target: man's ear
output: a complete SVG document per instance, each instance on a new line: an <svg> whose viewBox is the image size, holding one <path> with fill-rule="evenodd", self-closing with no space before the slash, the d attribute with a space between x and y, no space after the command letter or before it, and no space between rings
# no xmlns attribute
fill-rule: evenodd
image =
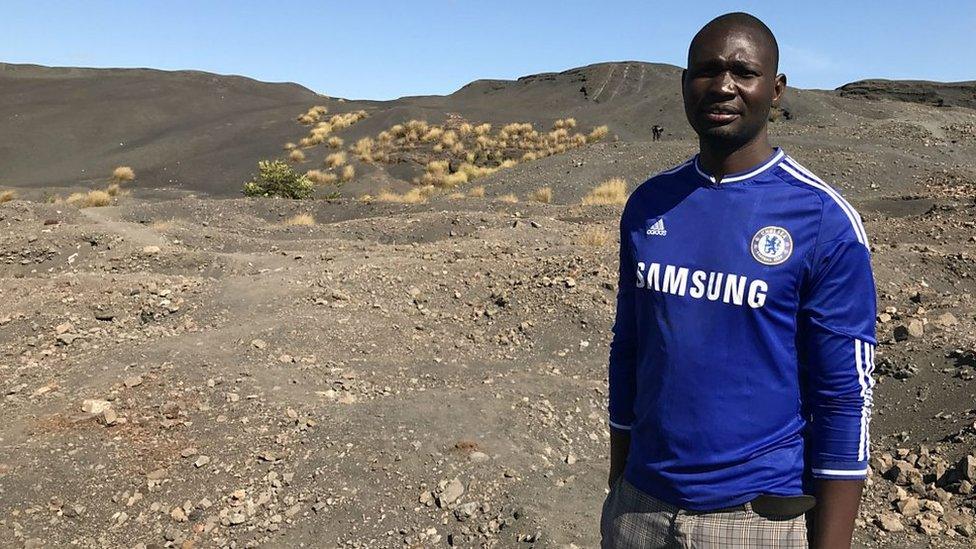
<svg viewBox="0 0 976 549"><path fill-rule="evenodd" d="M775 79L773 101L772 104L777 107L782 97L785 92L787 85L787 79L786 75L781 73L777 75Z"/></svg>

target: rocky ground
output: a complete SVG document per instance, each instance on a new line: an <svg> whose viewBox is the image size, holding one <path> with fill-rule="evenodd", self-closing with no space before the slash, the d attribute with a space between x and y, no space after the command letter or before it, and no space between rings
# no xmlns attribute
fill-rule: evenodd
<svg viewBox="0 0 976 549"><path fill-rule="evenodd" d="M18 547L596 547L599 512L607 485L606 360L614 308L618 207L497 202L495 195L549 184L563 197L616 174L616 157L641 158L649 175L695 147L689 142L602 144L485 178L487 198L435 199L428 204L396 205L350 199L305 201L125 196L113 207L89 208L15 200L0 207L0 545ZM860 547L973 547L976 469L976 344L973 294L976 289L976 124L892 133L879 123L835 137L830 128L784 131L778 137L796 157L841 188L860 210L871 238L879 298L879 337L871 477L856 531ZM312 213L316 226L289 226L284 221L296 213Z"/></svg>

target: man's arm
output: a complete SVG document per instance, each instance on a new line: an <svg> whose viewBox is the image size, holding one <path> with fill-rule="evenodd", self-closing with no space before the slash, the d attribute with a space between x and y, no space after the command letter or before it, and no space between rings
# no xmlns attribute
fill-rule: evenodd
<svg viewBox="0 0 976 549"><path fill-rule="evenodd" d="M610 443L610 466L608 480L608 485L612 487L623 472L625 468L629 452L630 442L630 432L611 428Z"/></svg>
<svg viewBox="0 0 976 549"><path fill-rule="evenodd" d="M820 244L812 257L811 274L803 291L798 330L798 346L804 369L806 386L804 402L810 421L806 439L809 449L808 471L815 480L817 501L811 533L814 548L842 548L850 546L861 493L867 472L870 446L869 425L871 416L875 338L874 325L876 311L875 292L868 248L854 239L842 238Z"/></svg>
<svg viewBox="0 0 976 549"><path fill-rule="evenodd" d="M815 495L817 499L817 505L814 510L813 531L809 532L812 549L832 549L840 547L849 547L852 540L854 525L864 484L863 480L832 480L818 479L815 483Z"/></svg>
<svg viewBox="0 0 976 549"><path fill-rule="evenodd" d="M630 428L634 418L633 406L636 386L635 374L637 355L637 333L634 295L636 280L636 265L632 256L627 227L627 209L625 208L620 225L619 270L615 318L609 358L609 425L611 434L609 482L611 486L624 470L629 450L630 440Z"/></svg>

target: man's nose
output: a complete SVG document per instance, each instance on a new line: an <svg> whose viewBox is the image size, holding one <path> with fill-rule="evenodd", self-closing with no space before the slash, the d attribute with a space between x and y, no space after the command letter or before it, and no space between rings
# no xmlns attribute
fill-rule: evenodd
<svg viewBox="0 0 976 549"><path fill-rule="evenodd" d="M711 82L711 91L717 94L726 95L735 95L735 84L730 71L723 71L714 77Z"/></svg>

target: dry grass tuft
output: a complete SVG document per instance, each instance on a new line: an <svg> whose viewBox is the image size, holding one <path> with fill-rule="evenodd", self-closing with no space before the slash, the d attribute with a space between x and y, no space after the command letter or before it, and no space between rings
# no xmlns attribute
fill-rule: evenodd
<svg viewBox="0 0 976 549"><path fill-rule="evenodd" d="M430 128L422 135L421 140L424 142L435 142L439 141L444 134L444 129L436 126Z"/></svg>
<svg viewBox="0 0 976 549"><path fill-rule="evenodd" d="M347 165L342 168L339 177L340 181L345 182L349 181L353 179L355 175L355 168L351 165Z"/></svg>
<svg viewBox="0 0 976 549"><path fill-rule="evenodd" d="M287 142L283 147L284 150L289 151L294 149L298 146L296 144L292 142Z"/></svg>
<svg viewBox="0 0 976 549"><path fill-rule="evenodd" d="M332 124L327 122L320 122L310 132L309 136L307 137L311 143L316 144L323 143L332 131L333 129Z"/></svg>
<svg viewBox="0 0 976 549"><path fill-rule="evenodd" d="M621 205L626 203L628 195L626 182L620 178L612 178L592 189L581 201L585 205Z"/></svg>
<svg viewBox="0 0 976 549"><path fill-rule="evenodd" d="M135 172L131 167L127 166L119 166L114 169L112 173L111 180L118 183L126 182L131 181L135 179Z"/></svg>
<svg viewBox="0 0 976 549"><path fill-rule="evenodd" d="M547 204L551 203L553 195L552 189L549 187L542 187L530 193L529 198L534 201Z"/></svg>
<svg viewBox="0 0 976 549"><path fill-rule="evenodd" d="M0 192L0 203L3 203L11 201L15 199L17 195L16 196L16 191L12 190L5 190Z"/></svg>
<svg viewBox="0 0 976 549"><path fill-rule="evenodd" d="M607 230L599 226L587 226L576 240L578 245L594 247L605 247L611 240L611 235Z"/></svg>
<svg viewBox="0 0 976 549"><path fill-rule="evenodd" d="M607 136L609 131L608 126L602 125L593 129L586 137L586 141L592 143L603 139Z"/></svg>
<svg viewBox="0 0 976 549"><path fill-rule="evenodd" d="M374 140L368 137L365 137L358 140L353 147L352 151L358 158L364 162L371 162L373 159L373 154Z"/></svg>
<svg viewBox="0 0 976 549"><path fill-rule="evenodd" d="M510 193L510 194L503 195L498 197L497 200L501 202L508 203L518 203L519 201L518 197L514 194Z"/></svg>
<svg viewBox="0 0 976 549"><path fill-rule="evenodd" d="M451 188L466 183L470 180L483 175L480 168L466 163L462 164L455 173L449 173L450 163L446 160L435 160L429 162L425 168L425 173L416 182L426 185L433 185L437 187L444 187Z"/></svg>
<svg viewBox="0 0 976 549"><path fill-rule="evenodd" d="M449 175L449 161L445 160L432 160L425 167L425 173L416 182L424 184L430 184L438 186L445 186L444 181Z"/></svg>
<svg viewBox="0 0 976 549"><path fill-rule="evenodd" d="M426 202L429 197L434 193L435 188L431 185L420 187L416 187L403 194L399 194L386 190L380 191L375 200L382 202L405 203L413 204Z"/></svg>
<svg viewBox="0 0 976 549"><path fill-rule="evenodd" d="M448 199L456 200L465 198L465 194L460 192L454 192L448 195Z"/></svg>
<svg viewBox="0 0 976 549"><path fill-rule="evenodd" d="M326 144L329 148L336 149L340 148L344 145L344 140L337 136L333 136L326 139Z"/></svg>
<svg viewBox="0 0 976 549"><path fill-rule="evenodd" d="M323 115L327 114L328 110L326 106L314 106L304 113L297 117L298 122L305 125L309 125L319 121Z"/></svg>
<svg viewBox="0 0 976 549"><path fill-rule="evenodd" d="M124 196L130 193L128 191L122 190L118 183L112 183L107 187L105 187L105 192L107 192L109 196Z"/></svg>
<svg viewBox="0 0 976 549"><path fill-rule="evenodd" d="M554 130L565 129L574 129L577 125L577 121L573 118L568 118L564 119L559 119L554 122L553 127Z"/></svg>
<svg viewBox="0 0 976 549"><path fill-rule="evenodd" d="M289 156L289 160L296 163L303 162L307 159L303 151L296 149L290 152Z"/></svg>
<svg viewBox="0 0 976 549"><path fill-rule="evenodd" d="M468 194L469 197L481 198L485 196L485 189L482 185L469 189Z"/></svg>
<svg viewBox="0 0 976 549"><path fill-rule="evenodd" d="M334 184L338 181L338 177L336 174L315 169L317 170L310 170L305 174L311 181L317 185L327 185Z"/></svg>
<svg viewBox="0 0 976 549"><path fill-rule="evenodd" d="M347 157L345 152L340 151L340 152L333 153L326 156L325 161L325 165L329 168L336 168L343 165L347 163Z"/></svg>
<svg viewBox="0 0 976 549"><path fill-rule="evenodd" d="M458 137L456 132L452 130L447 130L441 137L441 144L446 148L452 148L456 145Z"/></svg>
<svg viewBox="0 0 976 549"><path fill-rule="evenodd" d="M316 220L310 213L299 213L287 219L283 223L284 226L312 226L316 225Z"/></svg>
<svg viewBox="0 0 976 549"><path fill-rule="evenodd" d="M86 193L82 192L74 193L68 197L67 202L80 208L93 207L100 207L109 205L112 198L110 194L103 190L93 190Z"/></svg>

